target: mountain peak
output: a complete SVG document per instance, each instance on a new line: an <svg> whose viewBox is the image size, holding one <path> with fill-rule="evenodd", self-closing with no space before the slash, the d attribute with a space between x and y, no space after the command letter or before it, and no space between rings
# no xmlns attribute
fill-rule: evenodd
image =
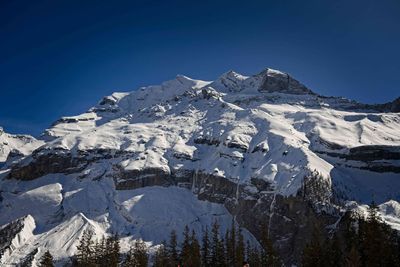
<svg viewBox="0 0 400 267"><path fill-rule="evenodd" d="M281 71L270 68L267 68L259 73L248 77L231 70L221 75L220 77L210 84L210 86L222 92L238 92L243 90L250 91L255 90L262 93L279 93L301 95L310 94L314 95L315 93L302 84L297 80L293 78L288 74Z"/></svg>
<svg viewBox="0 0 400 267"><path fill-rule="evenodd" d="M316 94L304 85L297 80L292 77L288 74L271 68L266 68L266 69L257 74L253 77L257 79L261 79L261 82L258 91L261 92L273 93L274 92L290 94L297 94L301 95L306 94Z"/></svg>

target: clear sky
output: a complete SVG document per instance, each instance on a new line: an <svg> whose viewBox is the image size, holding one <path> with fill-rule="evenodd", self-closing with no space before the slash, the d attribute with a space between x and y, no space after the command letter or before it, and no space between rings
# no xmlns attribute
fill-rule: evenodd
<svg viewBox="0 0 400 267"><path fill-rule="evenodd" d="M400 0L370 0L250 1L171 1L90 1L86 0L34 1L2 0L0 4L0 124L7 132L38 135L55 120L62 116L80 114L95 104L104 96L116 91L130 91L145 85L156 84L180 74L211 81L230 69L246 75L254 74L267 67L275 68L289 73L316 92L325 95L343 96L363 102L372 103L391 101L400 95Z"/></svg>

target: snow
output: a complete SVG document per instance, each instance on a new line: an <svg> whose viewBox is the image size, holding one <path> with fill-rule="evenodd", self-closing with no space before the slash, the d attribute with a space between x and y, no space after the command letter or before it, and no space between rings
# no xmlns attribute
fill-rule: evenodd
<svg viewBox="0 0 400 267"><path fill-rule="evenodd" d="M71 256L75 254L77 245L84 230L89 228L97 239L116 231L122 237L121 244L122 250L126 251L135 239L143 239L149 247L157 246L164 240L168 240L170 232L174 230L178 230L178 238L182 239L180 231L187 225L200 235L206 226L210 226L214 221L218 221L221 226L221 231L225 231L231 225L232 217L223 205L200 200L188 189L176 187L162 187L158 186L119 191L115 190L112 180L104 179L95 182L89 179L81 180L73 175L65 175L57 174L44 177L17 185L19 192L14 192L15 184L11 181L2 181L1 186L5 199L0 206L0 226L24 216L28 222L18 237L18 242L13 250L2 259L5 265L17 263L36 247L40 249L34 260L38 259L48 248L60 267ZM244 234L251 242L257 243L251 234L245 230Z"/></svg>
<svg viewBox="0 0 400 267"><path fill-rule="evenodd" d="M122 170L127 172L154 169L167 173L179 170L191 170L218 175L242 185L250 192L256 190L251 184L251 178L263 179L271 184L272 193L286 196L295 195L302 186L303 178L315 169L336 190L342 192L347 200L354 200L362 204L369 204L373 198L381 205L382 215L390 225L399 225L400 173L360 170L370 163L343 159L332 154L346 155L351 148L372 145L400 147L400 113L380 113L343 98L325 97L317 95L283 72L269 69L252 76L245 76L230 70L214 81L202 81L179 75L175 79L126 93L115 93L102 99L97 105L81 115L61 118L45 131L39 141L32 137L9 135L0 130L0 163L5 161L11 150L19 150L26 164L33 160L32 151L43 153L59 153L60 149L67 150L74 157L86 156L87 166L77 174L49 174L28 182L2 179L7 175L9 161L0 172L1 201L0 206L0 225L30 214L37 224L33 236L27 236L25 253L37 243L46 248L50 248L56 259L62 259L74 253L76 243L84 228L89 227L99 236L114 230L126 236L123 241L130 242L131 238L143 238L151 247L168 238L169 231L188 224L198 232L217 218L224 227L230 224L231 216L223 206L199 200L189 190L175 187L151 187L122 191L115 190L114 179L118 182L118 172ZM17 251L6 261L15 263L24 254ZM374 162L399 166L399 160L383 160ZM99 158L98 150L105 151L107 157Z"/></svg>
<svg viewBox="0 0 400 267"><path fill-rule="evenodd" d="M379 205L378 208L379 209L378 213L383 221L384 222L394 229L400 231L400 203L396 201L392 200L386 202ZM360 205L355 202L354 202L349 201L347 205L350 209L356 212L364 218L366 219L368 215L368 205Z"/></svg>
<svg viewBox="0 0 400 267"><path fill-rule="evenodd" d="M12 238L9 248L5 249L1 258L0 259L0 263L1 265L6 264L6 263L5 259L9 258L11 256L15 250L21 249L26 243L29 239L33 237L33 232L36 226L35 222L33 217L29 215L26 216L20 219L20 223L23 225L21 230ZM4 227L0 227L0 229L2 228Z"/></svg>
<svg viewBox="0 0 400 267"><path fill-rule="evenodd" d="M32 151L44 144L44 142L40 140L36 140L34 137L27 135L15 135L9 134L3 131L3 128L0 127L0 167L1 163L5 162L10 152L13 151L19 154L24 155L28 155L32 153Z"/></svg>
<svg viewBox="0 0 400 267"><path fill-rule="evenodd" d="M129 93L115 93L105 98L87 112L77 116L63 118L54 124L45 134L50 140L44 146L50 150L60 148L67 149L76 154L80 151L89 151L100 149L133 153L133 157L116 159L118 166L127 171L142 170L149 168L158 169L166 173L179 169L190 170L194 169L208 173L218 170L218 174L234 181L238 176L241 183L248 183L252 177L259 177L271 182L282 195L295 195L301 186L303 177L313 170L317 170L327 179L342 179L336 175L342 172L342 165L359 168L362 164L358 162L345 162L325 155L330 152L346 154L350 148L367 145L400 146L400 119L397 113L377 113L370 110L350 111L345 109L354 106L355 102L340 98L328 98L319 96L302 88L298 82L283 72L271 69L267 69L253 76L245 76L233 71L227 72L213 82L197 80L181 75L160 85L144 87ZM265 79L278 79L278 87L280 81L293 80L295 84L281 91L265 92L260 90ZM380 180L381 173L368 172L369 181ZM383 200L389 197L399 198L382 190L378 193ZM203 89L219 96L210 98L203 94ZM391 179L384 179L382 188L390 186ZM345 167L347 176L357 172ZM396 174L385 173L386 178ZM358 199L365 199L359 194ZM277 81L272 80L273 87ZM366 182L367 187L373 184Z"/></svg>

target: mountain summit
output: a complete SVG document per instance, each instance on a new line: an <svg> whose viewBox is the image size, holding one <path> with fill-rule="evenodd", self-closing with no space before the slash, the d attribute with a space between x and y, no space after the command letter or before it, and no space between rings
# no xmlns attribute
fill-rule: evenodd
<svg viewBox="0 0 400 267"><path fill-rule="evenodd" d="M13 148L2 149L0 157L4 165L0 173L0 231L6 238L0 239L1 264L17 264L28 258L34 263L48 248L61 266L76 252L76 246L85 229L90 229L98 238L116 231L121 237L122 248L127 249L132 239L142 238L151 247L159 245L173 229L182 229L187 224L198 233L217 219L225 230L234 217L236 223L243 227L246 239L256 244L261 238L261 225L268 225L268 232L272 240L279 243L279 253L287 264L298 264L304 243L311 235L315 221L331 230L340 225L343 212L348 209L364 211L364 205L374 200L380 205L382 218L394 228L400 229L399 205L400 171L400 114L396 112L396 104L368 105L337 97L325 97L315 93L286 73L270 69L251 76L244 76L233 71L227 72L214 81L195 80L182 75L158 85L143 87L128 93L115 93L100 100L98 104L81 115L59 118L38 140L30 137L16 138L1 132L0 140L13 140ZM23 152L8 156L12 149Z"/></svg>

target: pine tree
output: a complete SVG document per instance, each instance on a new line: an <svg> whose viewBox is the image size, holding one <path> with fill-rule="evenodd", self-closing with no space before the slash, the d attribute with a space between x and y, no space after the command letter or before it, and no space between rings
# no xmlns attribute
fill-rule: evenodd
<svg viewBox="0 0 400 267"><path fill-rule="evenodd" d="M207 267L205 266L210 266L211 261L210 260L210 244L208 227L206 225L206 227L203 233L202 241L201 254L201 258L202 266Z"/></svg>
<svg viewBox="0 0 400 267"><path fill-rule="evenodd" d="M354 226L355 226L356 221L360 218L355 218L354 213L353 215L350 211L343 216L344 219L341 221L345 221L344 228L343 238L344 240L344 245L345 251L349 252L353 247L358 247L359 245L359 236Z"/></svg>
<svg viewBox="0 0 400 267"><path fill-rule="evenodd" d="M252 249L253 249L251 245L249 240L247 240L246 245L246 256L245 254L246 261L250 262L250 260L252 256Z"/></svg>
<svg viewBox="0 0 400 267"><path fill-rule="evenodd" d="M227 264L230 266L234 266L236 263L236 228L234 220L232 218L231 228L229 229L227 229L225 237L226 244Z"/></svg>
<svg viewBox="0 0 400 267"><path fill-rule="evenodd" d="M262 246L260 258L261 264L263 266L281 266L280 260L277 253L276 252L270 239L268 233L268 228L267 224L263 223L261 226L261 246Z"/></svg>
<svg viewBox="0 0 400 267"><path fill-rule="evenodd" d="M191 261L191 246L190 242L189 229L187 225L186 225L184 229L183 236L183 242L181 246L181 252L180 256L181 262L183 266L191 266L192 262Z"/></svg>
<svg viewBox="0 0 400 267"><path fill-rule="evenodd" d="M327 241L324 247L324 259L325 265L326 267L330 267L343 266L343 257L338 237L335 233L331 240L327 240Z"/></svg>
<svg viewBox="0 0 400 267"><path fill-rule="evenodd" d="M257 246L251 247L250 244L248 244L249 248L249 255L247 259L247 261L251 267L262 267L261 262L260 254L259 250Z"/></svg>
<svg viewBox="0 0 400 267"><path fill-rule="evenodd" d="M104 236L103 236L100 241L96 241L94 245L94 258L96 265L101 266L105 266L105 262L106 248L106 240Z"/></svg>
<svg viewBox="0 0 400 267"><path fill-rule="evenodd" d="M220 267L225 266L225 251L224 244L223 240L220 239L219 227L220 227L217 221L216 220L212 226L212 228L211 249L211 258L210 265L214 267Z"/></svg>
<svg viewBox="0 0 400 267"><path fill-rule="evenodd" d="M141 240L136 240L134 244L130 249L124 261L123 266L124 267L147 267L148 263L148 256L146 244Z"/></svg>
<svg viewBox="0 0 400 267"><path fill-rule="evenodd" d="M40 259L39 267L54 267L53 258L49 251L50 250L47 250Z"/></svg>
<svg viewBox="0 0 400 267"><path fill-rule="evenodd" d="M154 260L154 267L164 267L169 266L168 262L169 258L168 257L168 253L166 249L166 242L164 241L158 248L155 253Z"/></svg>
<svg viewBox="0 0 400 267"><path fill-rule="evenodd" d="M302 266L305 267L311 267L324 266L324 253L323 249L322 236L318 226L316 226L313 231L312 236L311 242L306 245L303 251L302 260Z"/></svg>
<svg viewBox="0 0 400 267"><path fill-rule="evenodd" d="M120 261L120 251L119 238L117 234L114 234L106 238L105 245L104 265L110 267L117 267Z"/></svg>
<svg viewBox="0 0 400 267"><path fill-rule="evenodd" d="M223 237L220 241L218 246L217 247L218 252L216 253L221 256L220 257L216 266L227 266L226 259L226 253L224 243L225 243Z"/></svg>
<svg viewBox="0 0 400 267"><path fill-rule="evenodd" d="M169 263L173 265L171 266L178 266L179 262L179 255L177 247L177 236L175 230L172 230L170 236L170 240L168 246L168 253Z"/></svg>
<svg viewBox="0 0 400 267"><path fill-rule="evenodd" d="M192 234L190 239L191 255L191 265L189 266L196 267L200 267L201 265L201 261L200 246L198 241L194 230L192 230Z"/></svg>
<svg viewBox="0 0 400 267"><path fill-rule="evenodd" d="M365 223L363 243L364 260L367 266L380 266L384 259L383 257L385 253L383 249L384 247L384 238L380 219L378 213L378 208L376 204L372 202L368 209L368 217Z"/></svg>
<svg viewBox="0 0 400 267"><path fill-rule="evenodd" d="M241 228L240 227L238 231L237 238L235 248L236 252L235 253L236 257L235 262L236 260L235 266L241 267L242 266L244 261L245 261L245 250L244 239Z"/></svg>
<svg viewBox="0 0 400 267"><path fill-rule="evenodd" d="M76 257L77 265L80 266L92 266L94 265L94 261L93 248L92 249L93 242L92 240L93 234L90 230L86 229L83 233L82 238L81 238L78 246L77 247L77 253Z"/></svg>

